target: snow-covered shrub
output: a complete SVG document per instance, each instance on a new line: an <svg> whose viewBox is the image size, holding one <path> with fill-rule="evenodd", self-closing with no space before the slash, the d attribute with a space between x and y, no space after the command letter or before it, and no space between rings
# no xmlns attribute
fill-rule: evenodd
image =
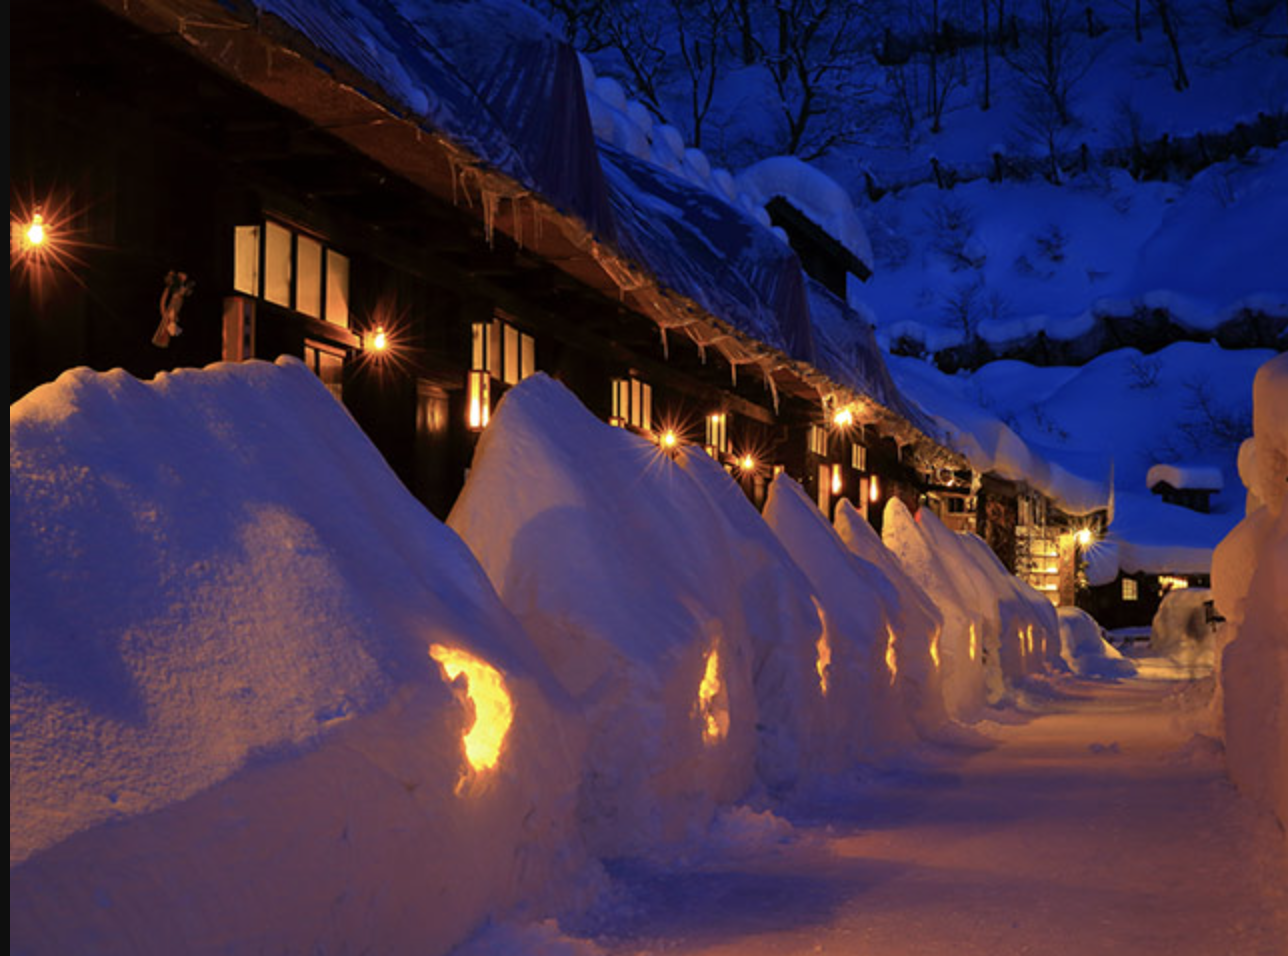
<svg viewBox="0 0 1288 956"><path fill-rule="evenodd" d="M1283 825L1288 825L1288 646L1288 480L1288 357L1282 354L1262 366L1253 383L1253 437L1239 457L1240 476L1249 491L1247 517L1218 545L1213 558L1212 588L1217 607L1227 621L1221 632L1225 645L1220 664L1227 765L1232 779L1241 789L1274 811Z"/></svg>
<svg viewBox="0 0 1288 956"><path fill-rule="evenodd" d="M1207 622L1205 604L1211 597L1211 590L1204 588L1184 588L1171 591L1165 595L1151 623L1150 646L1154 652L1174 659L1183 665L1208 667L1212 666L1215 647L1215 628Z"/></svg>
<svg viewBox="0 0 1288 956"><path fill-rule="evenodd" d="M583 858L573 816L582 738L579 718L462 542L414 501L345 412L301 362L284 360L175 372L144 384L122 373L69 372L11 406L11 785L11 948L27 953L446 952L493 914L567 890Z"/></svg>
<svg viewBox="0 0 1288 956"><path fill-rule="evenodd" d="M563 386L540 374L508 391L479 443L466 486L449 519L478 557L507 606L524 625L541 655L585 711L591 739L580 783L580 819L593 851L608 857L680 844L709 823L717 805L742 797L759 773L769 787L789 785L812 758L824 719L814 662L820 625L803 576L723 470L700 451L685 448L677 462L650 441L600 422Z"/></svg>
<svg viewBox="0 0 1288 956"><path fill-rule="evenodd" d="M1057 608L1059 621L1061 656L1070 669L1079 677L1102 678L1123 678L1135 675L1137 669L1133 663L1124 658L1118 650L1108 643L1100 626L1091 615L1081 609L1070 607Z"/></svg>
<svg viewBox="0 0 1288 956"><path fill-rule="evenodd" d="M964 202L949 195L935 200L926 207L925 214L928 226L932 233L931 248L946 260L955 271L975 267L966 251L976 229L976 217L974 211Z"/></svg>

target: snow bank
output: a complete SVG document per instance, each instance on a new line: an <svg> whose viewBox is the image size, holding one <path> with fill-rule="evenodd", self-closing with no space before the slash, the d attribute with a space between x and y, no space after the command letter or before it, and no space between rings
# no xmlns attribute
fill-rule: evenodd
<svg viewBox="0 0 1288 956"><path fill-rule="evenodd" d="M1028 674L1052 668L1061 669L1058 621L1048 600L1006 571L985 543L975 535L951 533L928 509L920 509L914 517L898 498L887 502L883 525L883 539L911 577L933 601L945 621L940 647L944 698L950 715L961 720L977 720L984 705L1006 699L1016 683Z"/></svg>
<svg viewBox="0 0 1288 956"><path fill-rule="evenodd" d="M814 660L819 626L805 580L716 463L697 452L673 460L649 441L596 420L563 386L539 374L508 392L478 446L468 482L448 521L472 547L507 605L524 624L543 657L586 712L592 739L581 780L580 817L593 851L606 856L642 853L689 839L708 824L717 805L741 797L754 782L756 768L770 785L788 784L810 754L824 719Z"/></svg>
<svg viewBox="0 0 1288 956"><path fill-rule="evenodd" d="M1213 591L1218 609L1227 620L1222 637L1227 642L1220 665L1228 769L1235 784L1274 811L1283 825L1288 826L1288 636L1288 509L1285 505L1288 474L1288 421L1282 412L1288 407L1288 355L1281 355L1266 363L1256 374L1253 390L1253 446L1240 454L1240 472L1248 488L1248 515L1216 548L1212 571Z"/></svg>
<svg viewBox="0 0 1288 956"><path fill-rule="evenodd" d="M1151 623L1150 646L1155 653L1172 658L1185 665L1211 667L1214 662L1215 639L1214 628L1207 623L1205 604L1211 597L1211 590L1204 588L1184 588L1171 591L1165 595Z"/></svg>
<svg viewBox="0 0 1288 956"><path fill-rule="evenodd" d="M826 682L828 769L837 770L882 757L917 740L917 727L932 731L944 721L937 670L929 649L939 638L939 621L924 613L909 627L913 600L900 595L896 583L849 548L795 481L781 473L772 483L763 518L810 581L824 628L818 647L819 677ZM888 661L887 654L893 644L895 654Z"/></svg>
<svg viewBox="0 0 1288 956"><path fill-rule="evenodd" d="M1076 676L1094 678L1122 678L1136 675L1136 667L1107 642L1099 625L1091 615L1080 609L1072 607L1057 608L1059 623L1061 652L1062 658Z"/></svg>
<svg viewBox="0 0 1288 956"><path fill-rule="evenodd" d="M582 733L570 706L462 543L409 496L339 404L301 362L285 360L178 372L143 384L122 372L71 371L11 406L10 606L11 654L11 947L24 952L144 953L351 950L445 952L493 913L569 886L580 858L572 809ZM479 721L502 729L505 709L483 698L488 675L502 682L511 711L491 768L471 770L464 735ZM444 647L473 656L453 684L431 655Z"/></svg>

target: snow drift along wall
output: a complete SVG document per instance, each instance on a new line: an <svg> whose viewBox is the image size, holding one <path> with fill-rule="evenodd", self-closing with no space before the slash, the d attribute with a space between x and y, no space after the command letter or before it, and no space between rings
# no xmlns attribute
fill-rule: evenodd
<svg viewBox="0 0 1288 956"><path fill-rule="evenodd" d="M1226 645L1220 663L1227 765L1231 777L1240 788L1276 813L1282 825L1288 826L1288 654L1288 488L1288 373L1288 355L1279 355L1259 369L1253 385L1253 437L1244 443L1239 456L1239 474L1248 490L1246 518L1218 545L1213 560L1212 588L1218 610L1227 619L1221 638Z"/></svg>
<svg viewBox="0 0 1288 956"><path fill-rule="evenodd" d="M72 371L11 406L10 592L11 666L11 948L23 953L446 952L495 911L572 886L582 858L572 815L582 739L578 719L464 545L408 495L346 413L303 364L286 359L174 373L144 384L121 372Z"/></svg>
<svg viewBox="0 0 1288 956"><path fill-rule="evenodd" d="M907 572L934 602L945 623L941 641L943 694L950 716L967 721L978 719L984 706L1005 699L1018 681L1028 674L1051 668L1063 669L1058 621L1053 606L1035 590L1008 573L985 543L975 535L951 533L933 513L923 507L914 517L898 498L887 502L883 523L883 540Z"/></svg>
<svg viewBox="0 0 1288 956"><path fill-rule="evenodd" d="M772 482L763 518L810 581L824 627L819 646L819 670L828 710L830 769L839 770L882 758L918 740L917 730L936 731L945 719L941 701L937 667L940 624L928 613L913 622L903 608L916 600L900 593L899 585L875 566L850 550L796 481L782 473ZM905 587L916 587L904 577Z"/></svg>
<svg viewBox="0 0 1288 956"><path fill-rule="evenodd" d="M598 421L561 385L540 374L508 391L478 445L468 482L448 521L473 548L509 609L519 618L548 663L586 712L591 734L579 808L593 851L610 857L678 843L707 825L718 803L735 800L752 785L757 764L769 784L789 784L810 756L813 736L823 719L813 656L820 629L803 577L786 558L753 508L726 495L738 493L721 469L686 448L675 461L651 442Z"/></svg>

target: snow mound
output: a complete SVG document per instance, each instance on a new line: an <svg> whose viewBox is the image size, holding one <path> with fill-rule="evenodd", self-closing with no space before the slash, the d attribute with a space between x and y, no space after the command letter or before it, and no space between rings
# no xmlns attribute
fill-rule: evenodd
<svg viewBox="0 0 1288 956"><path fill-rule="evenodd" d="M982 706L1008 698L1019 681L1031 673L1061 669L1058 622L1053 607L1041 594L1008 573L985 543L975 535L951 533L933 513L923 507L913 516L899 499L888 501L883 521L883 540L910 575L936 605L945 622L941 641L943 694L950 715L960 720L978 720Z"/></svg>
<svg viewBox="0 0 1288 956"><path fill-rule="evenodd" d="M144 384L124 373L74 370L11 405L11 945L25 952L446 951L491 914L569 886L581 858L572 810L582 733L572 709L462 542L411 498L343 409L301 362L284 360L183 371ZM489 714L499 748L490 769L471 769L465 735ZM470 655L453 683L431 654L445 649ZM509 719L484 696L489 677L509 696Z"/></svg>
<svg viewBox="0 0 1288 956"><path fill-rule="evenodd" d="M817 653L820 685L826 685L827 736L831 770L837 771L878 758L915 741L918 723L933 729L943 721L937 670L930 656L931 643L939 640L939 622L928 614L917 618L918 628L907 627L906 601L898 592L896 584L877 568L850 550L798 484L784 473L773 479L763 517L811 583L823 629ZM887 652L893 641L895 649L895 671L892 675Z"/></svg>
<svg viewBox="0 0 1288 956"><path fill-rule="evenodd" d="M1136 667L1107 642L1099 625L1086 611L1072 607L1057 608L1059 621L1062 659L1078 677L1103 678L1123 678L1136 675Z"/></svg>
<svg viewBox="0 0 1288 956"><path fill-rule="evenodd" d="M1213 626L1207 623L1205 604L1211 597L1211 590L1203 588L1184 588L1170 591L1164 597L1151 623L1150 646L1155 653L1172 658L1185 665L1211 667L1214 662L1215 639Z"/></svg>
<svg viewBox="0 0 1288 956"><path fill-rule="evenodd" d="M819 624L803 577L722 469L703 454L686 449L674 460L654 444L597 420L565 387L539 374L508 392L478 445L469 479L448 521L472 547L506 604L525 626L541 655L586 712L592 738L581 778L580 818L591 847L604 856L647 853L691 839L708 825L717 805L735 800L753 784L756 767L770 785L788 784L809 757L824 716L813 667Z"/></svg>
<svg viewBox="0 0 1288 956"><path fill-rule="evenodd" d="M1283 825L1288 826L1288 702L1284 701L1288 678L1288 608L1288 507L1284 507L1288 459L1288 421L1283 412L1288 406L1288 355L1281 355L1264 364L1253 380L1253 447L1240 456L1240 471L1249 488L1247 517L1218 545L1213 559L1212 582L1217 608L1227 620L1221 639L1226 642L1220 669L1227 762L1230 775L1238 787L1271 809Z"/></svg>

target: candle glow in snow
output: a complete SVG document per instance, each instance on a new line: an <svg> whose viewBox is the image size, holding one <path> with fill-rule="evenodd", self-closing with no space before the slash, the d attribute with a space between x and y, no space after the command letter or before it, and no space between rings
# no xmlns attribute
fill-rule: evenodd
<svg viewBox="0 0 1288 956"><path fill-rule="evenodd" d="M811 596L819 619L821 630L820 636L816 644L816 668L819 679L821 694L826 697L829 690L829 672L831 665L832 653L824 611L817 598Z"/></svg>
<svg viewBox="0 0 1288 956"><path fill-rule="evenodd" d="M442 668L448 680L454 682L461 673L466 677L466 693L474 709L475 719L463 738L466 756L472 768L477 771L489 769L496 765L513 718L512 702L499 672L481 660L461 650L436 644L430 647L430 655Z"/></svg>
<svg viewBox="0 0 1288 956"><path fill-rule="evenodd" d="M706 657L704 674L699 688L698 703L698 710L703 722L703 736L705 744L713 744L724 738L728 732L730 722L727 704L724 699L724 689L719 667L718 649L713 648Z"/></svg>

